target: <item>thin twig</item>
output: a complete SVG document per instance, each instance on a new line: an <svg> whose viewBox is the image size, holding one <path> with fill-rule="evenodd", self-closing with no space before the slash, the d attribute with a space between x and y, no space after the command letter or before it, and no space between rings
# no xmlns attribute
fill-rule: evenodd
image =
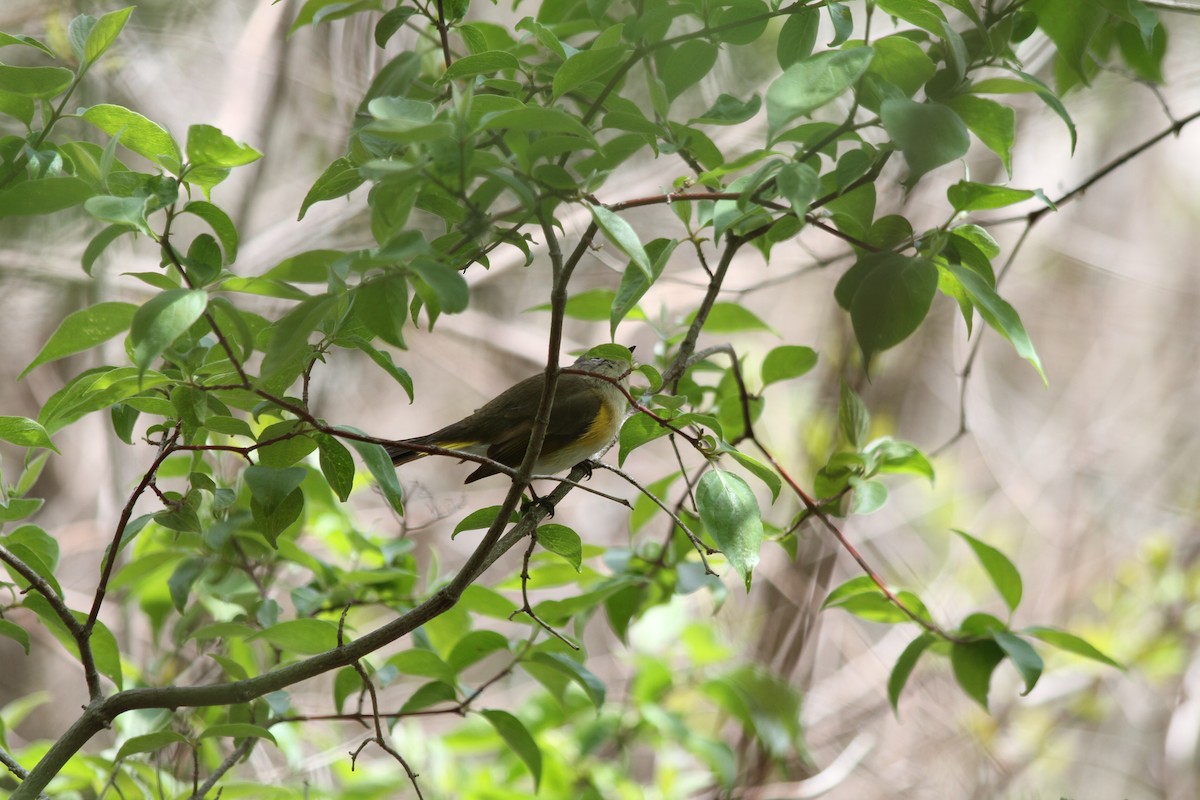
<svg viewBox="0 0 1200 800"><path fill-rule="evenodd" d="M542 619L534 612L529 600L527 587L530 579L529 568L531 557L537 543L536 530L530 534L530 542L524 554L521 576L522 606L513 611L508 617L510 621L519 614L525 614L541 628L555 637L572 649L578 651L580 647L560 633Z"/></svg>
<svg viewBox="0 0 1200 800"><path fill-rule="evenodd" d="M3 750L0 750L0 764L7 768L13 775L22 780L27 777L28 771L21 766L13 757Z"/></svg>
<svg viewBox="0 0 1200 800"><path fill-rule="evenodd" d="M158 470L165 459L172 454L181 429L177 424L169 434L165 435L160 443L157 455L137 486L130 495L121 513L111 542L106 553L99 583L96 590L92 606L85 625L85 629L89 635L98 617L116 560L121 542L132 515L133 509L138 500L154 480Z"/></svg>
<svg viewBox="0 0 1200 800"><path fill-rule="evenodd" d="M614 473L628 482L672 518L676 526L683 531L699 555L706 574L716 575L709 565L706 556L720 552L705 545L699 538L682 520L678 515L669 509L665 503L634 478L619 468L599 461L596 466Z"/></svg>
<svg viewBox="0 0 1200 800"><path fill-rule="evenodd" d="M188 800L203 800L209 792L231 768L248 755L258 741L256 737L247 737L219 764L202 784L195 788Z"/></svg>
<svg viewBox="0 0 1200 800"><path fill-rule="evenodd" d="M367 688L371 701L375 735L363 741L358 748L351 752L351 769L353 770L358 756L369 743L374 742L383 750L393 757L404 769L419 799L423 800L423 795L417 780L418 776L412 769L400 753L388 744L384 737L378 706L377 694L373 684L361 662L356 660L352 665L357 672Z"/></svg>
<svg viewBox="0 0 1200 800"><path fill-rule="evenodd" d="M49 583L22 559L6 547L0 546L0 559L29 583L47 602L55 614L63 624L79 649L81 662L90 698L94 700L101 696L98 671L90 644L90 627L81 624L63 600Z"/></svg>

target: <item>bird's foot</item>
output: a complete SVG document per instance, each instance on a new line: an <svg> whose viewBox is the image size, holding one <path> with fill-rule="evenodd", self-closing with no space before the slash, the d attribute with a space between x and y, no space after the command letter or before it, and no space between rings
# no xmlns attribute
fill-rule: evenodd
<svg viewBox="0 0 1200 800"><path fill-rule="evenodd" d="M532 498L523 502L522 511L528 510L531 507L539 507L546 512L547 517L554 518L554 504L546 498L541 497L533 490L532 486L528 486L529 492Z"/></svg>
<svg viewBox="0 0 1200 800"><path fill-rule="evenodd" d="M587 480L591 480L597 462L591 459L586 459L574 465L573 469L583 469L584 471L583 479Z"/></svg>

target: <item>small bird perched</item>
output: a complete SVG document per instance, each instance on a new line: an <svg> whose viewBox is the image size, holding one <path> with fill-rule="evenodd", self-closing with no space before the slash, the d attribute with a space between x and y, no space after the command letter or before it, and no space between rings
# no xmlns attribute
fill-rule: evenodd
<svg viewBox="0 0 1200 800"><path fill-rule="evenodd" d="M566 369L595 374L559 373L549 423L533 473L547 475L561 472L589 459L613 440L626 413L629 366L627 361L583 355ZM430 434L400 441L385 448L396 466L429 454L411 449L411 445L434 446L483 456L515 469L524 459L546 376L540 372L512 386L467 417ZM466 478L466 484L499 473L494 466L481 465ZM619 386L603 378L615 379Z"/></svg>

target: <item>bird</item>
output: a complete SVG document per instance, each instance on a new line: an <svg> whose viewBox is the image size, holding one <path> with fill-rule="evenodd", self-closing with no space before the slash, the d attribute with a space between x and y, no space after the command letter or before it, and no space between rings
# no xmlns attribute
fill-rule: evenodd
<svg viewBox="0 0 1200 800"><path fill-rule="evenodd" d="M586 462L615 438L627 409L628 376L631 369L629 361L584 355L566 368L590 375L562 371L558 378L548 426L539 456L533 467L533 474L552 475ZM545 373L538 373L512 386L466 417L429 434L398 441L384 447L395 466L399 466L430 454L413 449L413 445L438 447L486 457L515 470L523 461L544 385ZM481 464L464 481L470 483L502 472L493 465Z"/></svg>

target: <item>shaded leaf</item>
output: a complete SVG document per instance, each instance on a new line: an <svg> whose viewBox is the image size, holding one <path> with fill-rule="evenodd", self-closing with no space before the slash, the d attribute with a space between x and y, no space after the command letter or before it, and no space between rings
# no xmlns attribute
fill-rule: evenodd
<svg viewBox="0 0 1200 800"><path fill-rule="evenodd" d="M480 712L500 735L512 750L524 763L533 777L535 792L540 784L542 770L542 755L539 747L522 722L515 716L505 711L489 709Z"/></svg>
<svg viewBox="0 0 1200 800"><path fill-rule="evenodd" d="M705 473L697 485L696 500L702 522L720 549L742 578L748 592L751 584L752 571L759 559L759 551L764 535L761 513L753 493L741 476L719 469L714 469Z"/></svg>
<svg viewBox="0 0 1200 800"><path fill-rule="evenodd" d="M894 711L898 716L898 703L902 692L911 674L924 651L937 640L930 633L922 633L908 645L898 658L889 676L887 688L889 701Z"/></svg>

